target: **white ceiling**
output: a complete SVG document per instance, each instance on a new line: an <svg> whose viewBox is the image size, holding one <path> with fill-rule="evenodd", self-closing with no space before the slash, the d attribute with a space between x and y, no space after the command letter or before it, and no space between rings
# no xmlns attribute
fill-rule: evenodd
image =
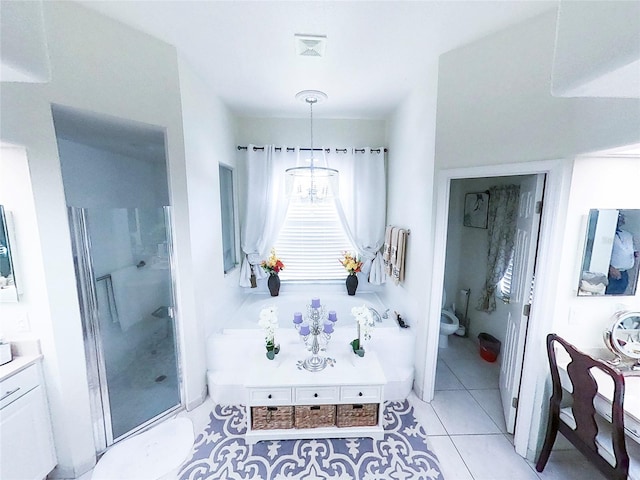
<svg viewBox="0 0 640 480"><path fill-rule="evenodd" d="M175 46L180 54L208 83L213 91L236 115L263 117L303 117L308 115L308 107L293 98L299 90L314 89L325 91L329 99L313 111L317 117L386 119L406 96L432 74L441 54L526 19L557 8L558 1L259 1L86 1L82 4ZM321 58L295 56L295 33L327 36L326 55Z"/></svg>

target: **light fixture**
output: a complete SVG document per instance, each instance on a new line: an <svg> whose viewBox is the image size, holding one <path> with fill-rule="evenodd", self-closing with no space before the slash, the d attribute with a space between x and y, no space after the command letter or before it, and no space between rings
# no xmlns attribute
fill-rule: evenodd
<svg viewBox="0 0 640 480"><path fill-rule="evenodd" d="M323 92L315 90L304 90L296 94L296 99L306 102L310 108L310 157L307 161L308 165L292 167L285 171L291 184L290 190L292 199L305 202L318 203L325 201L333 192L337 187L337 182L338 170L330 168L327 166L317 166L315 163L313 137L313 105L327 99L327 95Z"/></svg>

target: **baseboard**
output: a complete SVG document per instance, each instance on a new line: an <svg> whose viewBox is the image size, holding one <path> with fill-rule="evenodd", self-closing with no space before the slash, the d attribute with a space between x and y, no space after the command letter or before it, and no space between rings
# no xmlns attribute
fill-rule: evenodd
<svg viewBox="0 0 640 480"><path fill-rule="evenodd" d="M72 467L67 467L58 465L48 474L46 478L52 480L54 479L59 480L70 480L78 478L91 470L95 467L96 463L96 458L82 464L76 468Z"/></svg>
<svg viewBox="0 0 640 480"><path fill-rule="evenodd" d="M418 398L424 401L424 389L420 387L414 378L413 384L413 388L412 388Z"/></svg>
<svg viewBox="0 0 640 480"><path fill-rule="evenodd" d="M206 398L207 394L207 391L206 384L201 394L190 402L185 405L185 407L187 411L191 411L203 404Z"/></svg>

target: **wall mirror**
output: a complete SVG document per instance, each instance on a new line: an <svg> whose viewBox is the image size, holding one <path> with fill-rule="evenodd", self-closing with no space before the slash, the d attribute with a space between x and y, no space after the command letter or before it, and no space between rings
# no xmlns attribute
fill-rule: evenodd
<svg viewBox="0 0 640 480"><path fill-rule="evenodd" d="M7 216L5 213L4 207L0 204L0 302L18 302L18 295L15 280L15 272L12 259L12 254L9 236L9 226L7 220Z"/></svg>
<svg viewBox="0 0 640 480"><path fill-rule="evenodd" d="M640 209L591 209L589 215L584 254L578 290L578 296L603 295L635 295L638 281L640 242Z"/></svg>

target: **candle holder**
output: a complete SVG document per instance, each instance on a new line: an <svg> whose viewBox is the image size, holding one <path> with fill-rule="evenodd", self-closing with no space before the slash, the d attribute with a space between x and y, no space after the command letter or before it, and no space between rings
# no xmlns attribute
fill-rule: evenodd
<svg viewBox="0 0 640 480"><path fill-rule="evenodd" d="M297 363L300 367L312 372L320 371L329 365L333 366L335 360L322 355L321 352L325 351L334 329L334 323L337 319L336 312L330 311L328 316L325 307L321 305L319 298L314 298L308 306L304 321L301 321L301 313L297 311L294 315L294 324L300 335L306 347L312 353L304 360Z"/></svg>

